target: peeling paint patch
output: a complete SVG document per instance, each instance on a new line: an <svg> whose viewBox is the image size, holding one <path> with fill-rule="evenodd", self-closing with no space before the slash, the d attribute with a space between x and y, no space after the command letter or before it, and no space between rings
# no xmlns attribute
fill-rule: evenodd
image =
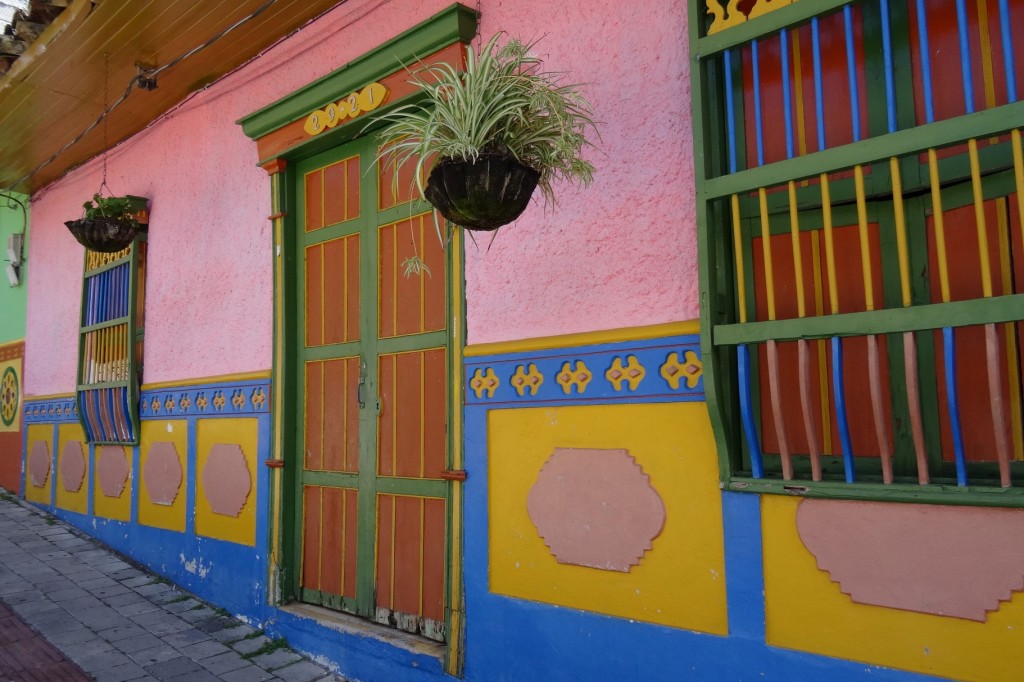
<svg viewBox="0 0 1024 682"><path fill-rule="evenodd" d="M179 554L179 559L184 569L191 574L198 575L201 579L205 579L213 567L212 561L210 564L203 564L202 559L197 559L187 560L184 554Z"/></svg>

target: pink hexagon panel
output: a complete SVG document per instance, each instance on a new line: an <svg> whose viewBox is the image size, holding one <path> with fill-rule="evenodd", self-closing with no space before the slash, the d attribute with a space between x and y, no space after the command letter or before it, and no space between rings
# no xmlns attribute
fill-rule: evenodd
<svg viewBox="0 0 1024 682"><path fill-rule="evenodd" d="M64 490L71 493L77 493L81 488L86 474L86 462L81 441L70 441L65 444L61 454L60 465L60 478Z"/></svg>
<svg viewBox="0 0 1024 682"><path fill-rule="evenodd" d="M527 497L527 510L542 539L558 562L607 570L629 572L653 546L653 540L661 534L667 516L663 500L650 483L649 477L626 449L584 449L556 448L540 472Z"/></svg>
<svg viewBox="0 0 1024 682"><path fill-rule="evenodd" d="M241 511L251 490L251 478L244 453L239 445L218 443L212 446L202 473L202 480L205 497L214 513L227 516L237 517Z"/></svg>
<svg viewBox="0 0 1024 682"><path fill-rule="evenodd" d="M143 479L144 487L152 503L165 506L171 506L179 493L182 481L182 470L178 454L174 444L170 442L155 442L150 449L143 470Z"/></svg>
<svg viewBox="0 0 1024 682"><path fill-rule="evenodd" d="M126 452L124 447L120 446L105 445L100 447L97 456L97 465L96 475L103 495L112 498L120 498L126 485L130 471Z"/></svg>
<svg viewBox="0 0 1024 682"><path fill-rule="evenodd" d="M1024 536L1024 510L806 499L797 507L797 529L804 545L816 559L817 564L854 602L983 622L1017 591L1024 589L1024 547L1019 540Z"/></svg>
<svg viewBox="0 0 1024 682"><path fill-rule="evenodd" d="M33 445L28 460L28 478L33 486L41 488L46 484L49 475L51 464L49 451L46 443L42 441L36 441Z"/></svg>

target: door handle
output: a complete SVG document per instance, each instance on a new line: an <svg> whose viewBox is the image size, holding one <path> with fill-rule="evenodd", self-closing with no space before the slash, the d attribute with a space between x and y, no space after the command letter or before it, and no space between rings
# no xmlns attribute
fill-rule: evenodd
<svg viewBox="0 0 1024 682"><path fill-rule="evenodd" d="M362 409L366 408L364 394L363 392L366 381L366 365L365 361L361 359L360 362L360 371L357 386L357 400L359 408Z"/></svg>

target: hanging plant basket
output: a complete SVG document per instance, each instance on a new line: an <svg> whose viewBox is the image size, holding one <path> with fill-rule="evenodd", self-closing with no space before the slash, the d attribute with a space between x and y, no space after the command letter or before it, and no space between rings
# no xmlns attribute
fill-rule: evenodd
<svg viewBox="0 0 1024 682"><path fill-rule="evenodd" d="M509 155L482 153L473 161L448 158L440 160L430 173L424 196L449 222L471 230L492 231L517 219L525 210L540 178L540 173Z"/></svg>
<svg viewBox="0 0 1024 682"><path fill-rule="evenodd" d="M136 222L119 220L107 218L96 218L67 221L65 224L77 241L87 249L98 252L109 253L121 251L130 245L143 227Z"/></svg>
<svg viewBox="0 0 1024 682"><path fill-rule="evenodd" d="M139 233L145 231L148 223L148 199L130 195L122 197L105 197L97 193L92 199L83 205L85 216L80 219L65 222L66 226L78 242L89 250L105 253L115 253L128 247Z"/></svg>

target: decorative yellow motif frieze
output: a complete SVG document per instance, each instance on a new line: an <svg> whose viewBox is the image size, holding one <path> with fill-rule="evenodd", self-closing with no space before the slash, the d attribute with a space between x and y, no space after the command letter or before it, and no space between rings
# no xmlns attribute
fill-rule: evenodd
<svg viewBox="0 0 1024 682"><path fill-rule="evenodd" d="M529 363L527 371L524 371L524 365L519 365L511 378L511 382L520 397L524 396L526 390L529 390L531 396L535 396L543 382L544 378L534 363Z"/></svg>
<svg viewBox="0 0 1024 682"><path fill-rule="evenodd" d="M566 395L571 394L574 385L578 394L584 393L587 386L593 377L592 373L583 361L577 360L573 369L570 362L565 362L558 374L557 381L561 386Z"/></svg>
<svg viewBox="0 0 1024 682"><path fill-rule="evenodd" d="M477 399L482 398L485 392L488 398L492 398L495 391L500 384L500 381L492 368L488 367L485 372L483 369L478 368L470 382L470 388L475 392Z"/></svg>
<svg viewBox="0 0 1024 682"><path fill-rule="evenodd" d="M616 356L613 361L609 369L605 372L605 377L612 385L616 391L622 391L624 381L627 385L629 391L636 391L640 383L646 375L646 371L634 355L629 355L625 366L623 365L621 357Z"/></svg>
<svg viewBox="0 0 1024 682"><path fill-rule="evenodd" d="M660 369L660 374L674 391L679 389L681 380L685 379L687 388L695 388L703 372L702 363L699 357L692 351L685 351L683 360L681 361L677 352L671 352Z"/></svg>

